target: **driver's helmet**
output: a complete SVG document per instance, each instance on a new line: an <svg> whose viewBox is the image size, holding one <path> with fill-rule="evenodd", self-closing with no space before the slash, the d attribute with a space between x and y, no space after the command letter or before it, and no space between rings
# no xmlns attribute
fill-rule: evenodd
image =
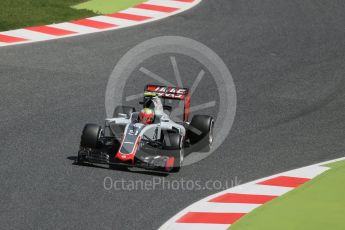
<svg viewBox="0 0 345 230"><path fill-rule="evenodd" d="M152 109L148 108L144 108L144 110L143 108L139 114L139 121L143 123L144 124L151 124L153 122L154 118L154 111Z"/></svg>

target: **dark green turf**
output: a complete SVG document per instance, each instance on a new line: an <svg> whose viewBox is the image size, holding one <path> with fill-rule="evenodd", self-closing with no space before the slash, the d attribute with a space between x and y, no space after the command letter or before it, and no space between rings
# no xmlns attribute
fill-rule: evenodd
<svg viewBox="0 0 345 230"><path fill-rule="evenodd" d="M0 9L0 31L4 31L12 29L20 28L39 25L43 25L55 23L92 16L97 14L89 10L84 10L72 9L71 6L85 1L81 0L1 0Z"/></svg>

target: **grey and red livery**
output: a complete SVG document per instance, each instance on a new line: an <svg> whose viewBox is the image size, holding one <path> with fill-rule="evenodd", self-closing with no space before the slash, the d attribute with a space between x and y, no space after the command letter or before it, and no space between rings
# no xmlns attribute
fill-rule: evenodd
<svg viewBox="0 0 345 230"><path fill-rule="evenodd" d="M112 168L140 167L152 170L157 170L169 172L178 172L183 164L183 160L189 149L209 149L213 141L213 134L214 120L211 116L203 115L195 115L189 123L190 101L190 94L189 89L185 88L170 87L154 85L146 85L143 100L140 104L145 108L151 108L154 112L154 118L152 124L144 124L140 122L138 118L139 114L133 107L125 106L118 106L115 108L113 118L106 119L103 127L95 124L88 124L84 127L81 138L80 147L77 158L76 163L80 164L87 163L107 164ZM166 106L165 99L183 101L184 106L183 120L177 119L173 120L169 117L172 110L172 106Z"/></svg>

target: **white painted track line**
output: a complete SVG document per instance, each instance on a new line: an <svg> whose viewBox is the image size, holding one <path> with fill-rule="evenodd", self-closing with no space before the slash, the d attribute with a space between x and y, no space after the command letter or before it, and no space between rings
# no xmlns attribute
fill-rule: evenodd
<svg viewBox="0 0 345 230"><path fill-rule="evenodd" d="M128 20L117 18L112 17L108 16L94 16L96 17L92 17L92 20L108 23L117 25L123 27L130 26L136 24L136 22L134 21Z"/></svg>
<svg viewBox="0 0 345 230"><path fill-rule="evenodd" d="M47 40L54 38L56 37L46 34L37 32L24 29L17 29L19 30L15 30L3 32L0 33L2 34L15 37L22 38L30 40L38 41Z"/></svg>
<svg viewBox="0 0 345 230"><path fill-rule="evenodd" d="M272 186L263 185L253 184L246 184L236 187L235 187L232 189L231 190L232 193L247 194L267 195L278 196L280 196L292 190L293 188L284 187Z"/></svg>
<svg viewBox="0 0 345 230"><path fill-rule="evenodd" d="M75 24L67 22L63 23L61 23L50 25L52 27L76 32L80 34L83 34L97 32L98 30L94 28L80 25Z"/></svg>
<svg viewBox="0 0 345 230"><path fill-rule="evenodd" d="M298 177L299 175L303 175L305 179L306 178L313 178L328 170L329 169L328 167L316 166L310 166L308 167L303 168L295 170L294 170L284 173L285 177L286 176Z"/></svg>
<svg viewBox="0 0 345 230"><path fill-rule="evenodd" d="M194 205L190 207L188 211L197 212L218 212L223 213L221 212L234 213L247 213L260 206L259 204L248 204L228 203L222 203L206 202L202 202Z"/></svg>
<svg viewBox="0 0 345 230"><path fill-rule="evenodd" d="M152 4L155 5L171 7L176 8L180 8L178 9L187 7L191 4L190 3L178 1L170 0L164 0L166 1L160 0L150 0L144 3L148 4Z"/></svg>
<svg viewBox="0 0 345 230"><path fill-rule="evenodd" d="M136 8L130 8L120 12L123 13L127 13L137 15L151 17L156 19L165 17L170 14L162 12L161 12L149 10Z"/></svg>

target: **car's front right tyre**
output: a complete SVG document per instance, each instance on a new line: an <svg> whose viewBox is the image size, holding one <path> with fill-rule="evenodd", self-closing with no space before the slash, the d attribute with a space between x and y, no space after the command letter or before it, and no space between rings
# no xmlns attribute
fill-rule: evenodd
<svg viewBox="0 0 345 230"><path fill-rule="evenodd" d="M184 141L182 136L180 134L176 133L165 133L163 139L163 150L170 156L169 161L173 156L173 163L171 169L166 169L167 171L170 170L170 172L179 172L182 166L184 157L184 144L183 146Z"/></svg>
<svg viewBox="0 0 345 230"><path fill-rule="evenodd" d="M102 129L101 126L94 124L86 124L84 127L81 138L80 146L84 148L91 148L95 149L95 148L99 147L100 143L100 137L102 133Z"/></svg>

